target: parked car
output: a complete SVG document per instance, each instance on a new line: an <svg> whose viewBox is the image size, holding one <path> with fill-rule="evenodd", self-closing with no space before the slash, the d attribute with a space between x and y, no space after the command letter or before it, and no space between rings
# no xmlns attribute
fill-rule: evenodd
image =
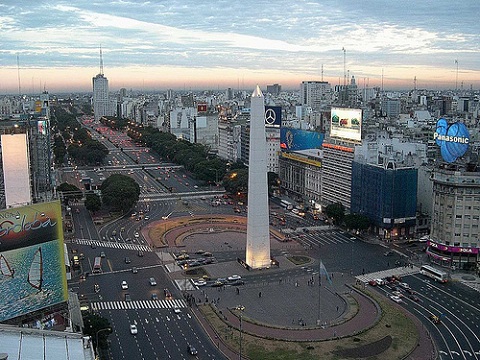
<svg viewBox="0 0 480 360"><path fill-rule="evenodd" d="M156 280L154 279L156 278L151 277L149 280L150 285L152 286L156 286L157 284Z"/></svg>
<svg viewBox="0 0 480 360"><path fill-rule="evenodd" d="M129 289L128 288L128 283L124 280L123 282L122 280L121 286L123 290Z"/></svg>

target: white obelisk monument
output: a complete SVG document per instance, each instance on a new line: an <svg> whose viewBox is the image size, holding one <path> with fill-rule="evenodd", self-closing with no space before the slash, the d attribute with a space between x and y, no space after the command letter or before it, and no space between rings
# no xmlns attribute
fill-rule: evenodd
<svg viewBox="0 0 480 360"><path fill-rule="evenodd" d="M269 267L271 259L270 252L269 217L267 175L267 149L265 127L265 114L264 97L258 85L251 96L250 131L249 157L248 198L247 233L246 256L246 262L251 268L255 269Z"/></svg>

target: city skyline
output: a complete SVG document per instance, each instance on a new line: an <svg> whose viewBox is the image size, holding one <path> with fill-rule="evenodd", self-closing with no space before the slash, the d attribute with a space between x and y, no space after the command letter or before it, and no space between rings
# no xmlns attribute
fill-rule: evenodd
<svg viewBox="0 0 480 360"><path fill-rule="evenodd" d="M342 85L354 75L360 88L378 86L387 89L413 89L415 77L417 88L450 89L478 89L480 85L480 71L478 21L475 17L480 11L480 2L470 0L459 3L440 1L374 4L352 1L314 3L306 1L215 2L215 8L209 3L175 0L164 3L113 1L97 3L78 1L74 4L64 1L24 1L19 5L0 4L0 29L2 48L0 52L0 94L41 92L44 88L50 91L92 91L92 79L100 70L99 48L103 51L104 72L112 91L122 88L151 90L172 88L194 90L232 87L251 90L257 84L264 88L267 84L280 83L284 89L298 89L301 81L327 81L334 85Z"/></svg>

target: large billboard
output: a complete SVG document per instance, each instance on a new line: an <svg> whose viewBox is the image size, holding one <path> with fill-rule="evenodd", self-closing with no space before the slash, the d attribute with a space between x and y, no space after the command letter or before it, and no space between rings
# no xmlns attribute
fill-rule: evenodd
<svg viewBox="0 0 480 360"><path fill-rule="evenodd" d="M361 141L361 133L362 113L361 109L337 108L331 108L331 118L330 137L336 137L351 140L357 141Z"/></svg>
<svg viewBox="0 0 480 360"><path fill-rule="evenodd" d="M282 110L281 106L265 106L265 126L267 127L271 127L280 128L281 124L281 118Z"/></svg>
<svg viewBox="0 0 480 360"><path fill-rule="evenodd" d="M29 157L27 145L27 138L26 134L10 134L6 135L1 135L2 159L4 175L4 182L6 202L6 207L19 206L25 205L31 202L30 176L29 165Z"/></svg>
<svg viewBox="0 0 480 360"><path fill-rule="evenodd" d="M453 163L460 157L464 155L468 148L470 139L468 130L463 123L457 122L450 124L444 119L442 118L437 121L437 127L434 136L436 143L441 149L441 154L444 160L449 163Z"/></svg>
<svg viewBox="0 0 480 360"><path fill-rule="evenodd" d="M0 322L44 308L68 300L65 265L60 201L56 201L15 208L0 211L0 286L1 290L0 305Z"/></svg>
<svg viewBox="0 0 480 360"><path fill-rule="evenodd" d="M319 132L303 130L302 129L286 128L282 127L280 130L280 146L283 151L296 151L310 149L317 149L321 148L324 138L324 134Z"/></svg>

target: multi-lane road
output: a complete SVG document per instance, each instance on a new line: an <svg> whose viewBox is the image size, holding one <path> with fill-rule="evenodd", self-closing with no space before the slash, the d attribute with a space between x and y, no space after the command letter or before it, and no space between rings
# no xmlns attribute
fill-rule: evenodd
<svg viewBox="0 0 480 360"><path fill-rule="evenodd" d="M220 192L200 184L181 168L173 164L163 162L147 149L137 147L123 134L102 127L94 136L111 150L106 165L96 169L65 168L58 176L63 181L77 181L81 187L81 177L91 177L94 182L117 172L133 177L141 186L141 199L132 213L101 226L94 225L92 218L82 204L72 204L72 211L75 237L68 247L84 254L80 269L69 283L69 287L80 294L82 301L89 303L92 309L108 319L114 332L111 336L110 359L155 359L159 358L174 359L191 358L186 349L189 343L198 349L198 359L223 359L222 355L205 334L184 301L181 289L172 282L164 268L162 255L153 252L143 237L141 229L149 223L167 217L221 213L246 215L244 206L222 203L218 206L212 207L209 199ZM459 284L438 284L418 274L403 277L417 295L419 301L411 300L404 290L401 305L421 320L436 342L441 359L480 359L480 309L478 293ZM370 273L384 271L386 275L407 259L400 251L395 251L393 256L384 256L385 249L377 245L363 242L356 237L308 217L303 218L272 204L272 211L285 218L285 224L281 225L272 217L272 225L284 231L312 257L322 261L330 272L366 276ZM103 252L105 256L102 260L102 274L89 276L82 280L81 274L92 273L93 259ZM254 284L258 281L273 281L286 275L280 271L276 273L263 273L257 278L250 276L248 283ZM241 250L233 249L216 254L217 261L231 261L244 254ZM290 270L288 276L296 276L315 269L310 267ZM391 295L393 290L383 287L376 287L382 294ZM440 316L441 324L434 324L430 319L431 315ZM130 334L131 324L137 325L138 334ZM282 250L272 249L272 256L281 256ZM121 282L127 281L128 289L122 289ZM94 292L94 284L99 284L100 292ZM152 286L149 281L153 276L157 284ZM239 214L233 208L241 208Z"/></svg>

